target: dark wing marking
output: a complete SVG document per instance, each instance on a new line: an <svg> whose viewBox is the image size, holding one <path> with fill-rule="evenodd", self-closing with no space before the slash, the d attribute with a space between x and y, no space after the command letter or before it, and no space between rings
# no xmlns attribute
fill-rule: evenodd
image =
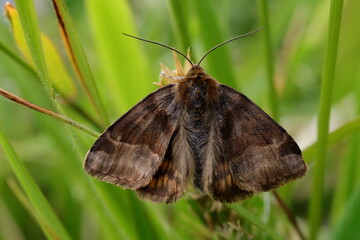
<svg viewBox="0 0 360 240"><path fill-rule="evenodd" d="M228 161L221 156L220 159L217 159L215 164L216 166L213 173L212 177L212 181L211 185L209 189L209 194L216 200L223 202L233 202L239 200L244 199L252 195L253 193L242 189L238 186L235 179L232 174Z"/></svg>
<svg viewBox="0 0 360 240"><path fill-rule="evenodd" d="M307 167L306 163L303 161L301 151L298 146L289 134L254 103L242 94L231 88L225 85L221 85L219 99L216 109L216 122L218 126L222 141L223 159L216 160L219 166L213 173L213 194L215 198L224 201L229 202L244 198L253 193L267 191L277 187L295 179L303 177L306 173ZM228 197L224 195L230 191ZM223 184L217 183L223 181ZM232 186L235 182L236 186Z"/></svg>
<svg viewBox="0 0 360 240"><path fill-rule="evenodd" d="M109 127L96 141L87 154L84 166L87 173L104 181L126 188L137 189L148 184L163 160L167 148L171 138L176 128L178 115L180 110L175 100L175 85L168 85L152 93L136 105Z"/></svg>
<svg viewBox="0 0 360 240"><path fill-rule="evenodd" d="M159 203L161 202L172 203L178 200L182 196L185 189L186 185L184 185L186 174L182 173L178 165L175 161L173 155L173 141L177 133L175 133L170 143L166 153L163 161L159 167L157 171L149 183L149 184L137 190L139 197L146 199L150 199L151 201Z"/></svg>

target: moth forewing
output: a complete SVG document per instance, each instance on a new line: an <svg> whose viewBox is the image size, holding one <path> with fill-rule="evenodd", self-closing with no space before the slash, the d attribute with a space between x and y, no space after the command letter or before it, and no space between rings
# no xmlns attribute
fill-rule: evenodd
<svg viewBox="0 0 360 240"><path fill-rule="evenodd" d="M178 119L179 109L178 105L174 101L176 94L174 85L166 85L166 86L152 93L136 105L109 127L96 141L88 153L85 160L84 166L87 173L104 181L126 188L134 189L135 190L148 184L163 160L171 138L176 128Z"/></svg>
<svg viewBox="0 0 360 240"><path fill-rule="evenodd" d="M227 160L233 177L236 183L242 190L250 192L261 192L269 190L284 184L292 180L303 177L306 173L307 167L306 163L302 160L301 150L289 134L254 103L242 94L231 88L225 85L221 85L220 107L219 114L224 122L218 121L221 132L224 145L224 156Z"/></svg>

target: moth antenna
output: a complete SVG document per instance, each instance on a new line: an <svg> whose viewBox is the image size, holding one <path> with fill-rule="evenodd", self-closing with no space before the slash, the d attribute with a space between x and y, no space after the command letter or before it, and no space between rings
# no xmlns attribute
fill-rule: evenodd
<svg viewBox="0 0 360 240"><path fill-rule="evenodd" d="M178 50L170 46L157 42L149 40L134 36L124 33L122 33L126 36L140 40L146 42L161 46L167 48L176 52L181 55L193 66L193 64L191 60L184 54Z"/></svg>
<svg viewBox="0 0 360 240"><path fill-rule="evenodd" d="M228 43L241 38L251 35L265 28L266 27L262 27L260 28L255 30L239 36L234 37L226 41L215 46L205 53L205 54L200 60L198 63L199 66L200 64L204 59L207 55L216 49Z"/></svg>

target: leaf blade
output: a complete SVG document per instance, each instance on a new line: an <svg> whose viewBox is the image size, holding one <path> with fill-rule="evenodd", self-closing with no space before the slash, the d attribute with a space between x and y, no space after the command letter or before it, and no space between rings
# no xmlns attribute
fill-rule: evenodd
<svg viewBox="0 0 360 240"><path fill-rule="evenodd" d="M48 202L33 179L23 164L20 160L4 134L0 130L0 144L2 147L16 176L20 183L33 206L36 213L41 218L41 222L47 223L47 226L51 226L54 232L50 231L48 227L44 227L44 224L40 224L41 228L50 239L71 239L70 235L67 232Z"/></svg>

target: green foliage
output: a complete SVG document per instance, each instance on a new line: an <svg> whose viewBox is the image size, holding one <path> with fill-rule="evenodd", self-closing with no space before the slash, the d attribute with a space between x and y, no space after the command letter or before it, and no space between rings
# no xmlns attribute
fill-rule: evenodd
<svg viewBox="0 0 360 240"><path fill-rule="evenodd" d="M310 239L316 240L321 223L323 194L324 184L325 167L327 156L328 134L329 128L332 93L337 56L342 12L343 8L343 0L332 0L330 7L329 22L327 44L323 69L318 118L317 158L314 169L311 193L313 197L310 201L309 213L310 225Z"/></svg>
<svg viewBox="0 0 360 240"><path fill-rule="evenodd" d="M7 140L4 135L0 131L0 144L4 150L4 151L15 174L21 184L29 199L34 209L34 217L38 220L39 224L49 239L70 239L68 234L48 203L44 196L40 191L38 187L26 169L24 165L20 160Z"/></svg>
<svg viewBox="0 0 360 240"><path fill-rule="evenodd" d="M310 168L307 176L278 190L304 235L313 239L353 239L359 235L360 183L359 119L360 107L360 34L351 26L360 20L360 1L350 0L343 6L342 0L321 1L220 1L210 0L188 1L69 1L55 0L69 42L62 42L64 36L59 29L52 4L38 4L36 10L32 0L15 0L24 33L21 45L14 38L14 30L20 30L20 25L11 24L4 15L0 21L0 87L37 105L59 113L57 120L0 97L0 239L79 239L300 239L297 231L284 209L270 194L259 194L242 202L229 205L220 205L192 190L174 205L159 205L139 200L134 193L93 179L85 174L82 167L83 158L99 132L154 89L158 78L159 62L172 67L172 52L122 36L123 32L168 44L184 52L190 45L192 60L197 60L211 47L230 38L267 25L263 31L220 48L208 56L202 64L205 70L219 81L237 88L277 119L296 139L304 151L304 157ZM60 79L63 74L56 74L56 70L66 72L66 79ZM40 35L46 35L51 43L44 43ZM56 61L49 58L49 54L56 57ZM54 69L52 63L62 66ZM65 122L80 129L68 127Z"/></svg>

